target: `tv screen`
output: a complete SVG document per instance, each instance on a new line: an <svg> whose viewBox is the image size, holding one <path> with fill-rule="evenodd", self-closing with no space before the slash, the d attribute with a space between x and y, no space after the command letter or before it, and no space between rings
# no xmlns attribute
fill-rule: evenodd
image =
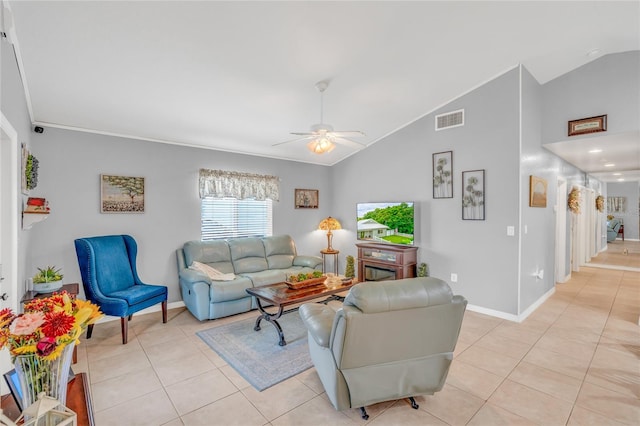
<svg viewBox="0 0 640 426"><path fill-rule="evenodd" d="M414 202L369 202L367 203L357 203L357 239L375 242L410 245L414 244Z"/></svg>

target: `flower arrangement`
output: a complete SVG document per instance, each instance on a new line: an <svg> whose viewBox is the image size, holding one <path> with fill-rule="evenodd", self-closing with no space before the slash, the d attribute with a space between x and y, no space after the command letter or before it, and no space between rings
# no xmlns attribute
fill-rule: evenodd
<svg viewBox="0 0 640 426"><path fill-rule="evenodd" d="M78 345L80 337L87 326L93 324L103 316L97 305L90 302L73 298L65 291L46 298L35 299L25 304L23 314L15 315L10 308L0 310L0 349L7 347L12 357L33 354L45 360L53 360L59 357L67 345Z"/></svg>
<svg viewBox="0 0 640 426"><path fill-rule="evenodd" d="M574 187L569 194L568 201L568 207L573 213L578 214L580 213L580 193L578 189Z"/></svg>
<svg viewBox="0 0 640 426"><path fill-rule="evenodd" d="M595 202L596 204L596 208L599 212L603 212L604 210L604 198L602 195L598 195L596 198Z"/></svg>

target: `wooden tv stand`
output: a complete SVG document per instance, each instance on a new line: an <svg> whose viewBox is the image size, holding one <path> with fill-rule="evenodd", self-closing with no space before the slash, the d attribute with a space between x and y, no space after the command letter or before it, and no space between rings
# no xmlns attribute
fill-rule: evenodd
<svg viewBox="0 0 640 426"><path fill-rule="evenodd" d="M358 282L392 279L399 279L415 277L416 275L417 252L418 248L414 246L405 246L370 242L372 243L362 243L356 244L358 251Z"/></svg>

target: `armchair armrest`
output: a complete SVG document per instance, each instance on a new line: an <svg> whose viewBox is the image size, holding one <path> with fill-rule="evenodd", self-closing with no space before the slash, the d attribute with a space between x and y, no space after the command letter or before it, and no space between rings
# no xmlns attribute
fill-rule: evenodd
<svg viewBox="0 0 640 426"><path fill-rule="evenodd" d="M304 255L302 256L298 256L294 257L293 262L293 266L300 266L314 268L322 264L322 259L317 256L308 256Z"/></svg>
<svg viewBox="0 0 640 426"><path fill-rule="evenodd" d="M212 283L211 279L205 274L199 271L187 268L180 271L179 274L179 278L184 281L193 283L198 282L203 282L211 285Z"/></svg>
<svg viewBox="0 0 640 426"><path fill-rule="evenodd" d="M302 305L299 309L299 313L310 335L311 335L318 345L328 348L334 319L336 313L332 308L322 304L311 303Z"/></svg>

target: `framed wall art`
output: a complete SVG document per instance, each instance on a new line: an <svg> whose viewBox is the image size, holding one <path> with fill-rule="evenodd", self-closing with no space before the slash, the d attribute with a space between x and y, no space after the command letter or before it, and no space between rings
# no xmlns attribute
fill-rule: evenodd
<svg viewBox="0 0 640 426"><path fill-rule="evenodd" d="M602 115L593 117L576 120L568 121L568 136L573 136L578 135L598 132L602 132L607 130L607 115Z"/></svg>
<svg viewBox="0 0 640 426"><path fill-rule="evenodd" d="M529 207L547 207L547 180L543 178L538 177L531 175L529 185L530 192Z"/></svg>
<svg viewBox="0 0 640 426"><path fill-rule="evenodd" d="M110 175L103 174L101 177L101 213L144 213L145 209L145 181L144 177L133 177Z"/></svg>
<svg viewBox="0 0 640 426"><path fill-rule="evenodd" d="M462 192L462 220L485 220L485 170L462 171Z"/></svg>
<svg viewBox="0 0 640 426"><path fill-rule="evenodd" d="M317 209L319 205L319 191L311 189L295 189L294 199L296 209L307 208L313 209Z"/></svg>
<svg viewBox="0 0 640 426"><path fill-rule="evenodd" d="M433 199L444 198L453 198L453 176L452 155L452 151L445 151L447 152L433 153Z"/></svg>
<svg viewBox="0 0 640 426"><path fill-rule="evenodd" d="M24 142L21 146L21 164L22 168L21 173L21 191L24 195L28 195L31 190L36 188L38 183L38 173L39 161L28 149Z"/></svg>

